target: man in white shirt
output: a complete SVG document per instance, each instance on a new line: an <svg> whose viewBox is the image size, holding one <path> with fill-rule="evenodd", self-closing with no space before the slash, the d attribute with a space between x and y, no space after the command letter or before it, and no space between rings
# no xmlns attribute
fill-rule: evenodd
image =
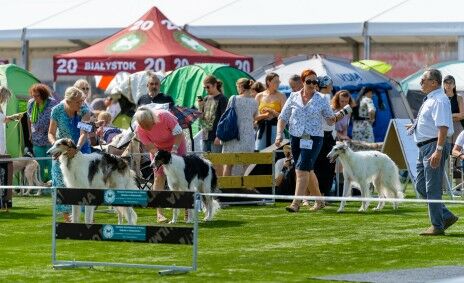
<svg viewBox="0 0 464 283"><path fill-rule="evenodd" d="M428 199L442 199L442 183L444 175L445 162L450 151L450 146L446 139L453 134L453 124L450 103L441 86L442 76L439 70L433 69L429 69L423 73L421 81L422 92L427 95L426 99L418 112L417 119L414 124L409 126L408 131L414 134L414 139L419 149L419 156L417 164L417 172L416 189L423 198ZM419 235L427 236L444 235L444 231L457 221L459 218L449 211L443 203L428 203L430 221L433 225Z"/></svg>

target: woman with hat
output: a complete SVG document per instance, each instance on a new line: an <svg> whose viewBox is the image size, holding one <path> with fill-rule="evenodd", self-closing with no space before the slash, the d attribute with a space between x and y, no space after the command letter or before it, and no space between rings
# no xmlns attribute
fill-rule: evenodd
<svg viewBox="0 0 464 283"><path fill-rule="evenodd" d="M443 79L444 91L445 93L450 100L453 120L454 132L452 139L453 144L454 144L458 136L463 129L464 123L464 105L463 98L457 94L455 81L454 76L448 75Z"/></svg>

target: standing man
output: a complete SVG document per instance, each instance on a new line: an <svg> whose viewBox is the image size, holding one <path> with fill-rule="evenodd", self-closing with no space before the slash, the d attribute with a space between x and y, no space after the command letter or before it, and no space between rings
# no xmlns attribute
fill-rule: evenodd
<svg viewBox="0 0 464 283"><path fill-rule="evenodd" d="M171 96L166 95L162 93L160 93L160 81L156 74L152 72L148 72L148 81L147 83L148 93L140 97L137 103L137 107L148 104L153 103L161 104L166 103L170 103L170 107L174 105L174 101Z"/></svg>
<svg viewBox="0 0 464 283"><path fill-rule="evenodd" d="M429 69L423 73L421 81L421 91L427 95L418 113L417 118L413 125L407 125L409 135L414 133L414 139L419 149L419 157L417 163L417 173L416 188L420 195L426 199L441 200L442 196L442 185L444 174L445 162L450 151L450 144L445 140L453 134L453 124L450 103L441 86L442 76L439 70L435 69ZM444 231L456 222L459 218L449 211L443 203L428 203L429 216L432 226L419 235L428 236L444 235Z"/></svg>
<svg viewBox="0 0 464 283"><path fill-rule="evenodd" d="M292 75L289 79L289 85L292 90L292 92L296 92L301 90L303 87L303 83L301 81L301 77L299 75L295 74L296 75Z"/></svg>

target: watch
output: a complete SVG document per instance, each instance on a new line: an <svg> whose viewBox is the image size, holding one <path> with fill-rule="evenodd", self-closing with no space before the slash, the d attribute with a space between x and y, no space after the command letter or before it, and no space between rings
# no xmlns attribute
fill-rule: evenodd
<svg viewBox="0 0 464 283"><path fill-rule="evenodd" d="M443 150L443 146L439 145L437 145L436 150L441 151Z"/></svg>

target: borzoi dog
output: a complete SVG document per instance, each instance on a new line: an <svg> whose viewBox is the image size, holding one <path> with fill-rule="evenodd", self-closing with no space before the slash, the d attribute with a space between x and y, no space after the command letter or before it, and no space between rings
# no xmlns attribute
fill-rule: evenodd
<svg viewBox="0 0 464 283"><path fill-rule="evenodd" d="M377 151L371 151L353 152L346 143L337 143L327 156L333 163L338 157L343 167L343 174L344 178L343 195L345 197L351 196L351 191L353 183L359 185L362 197L370 197L369 184L372 182L380 198L404 198L400 181L398 169L394 162L386 155ZM359 211L367 211L369 203L363 201ZM379 200L378 206L373 210L380 210L384 207L385 202ZM337 212L343 212L346 202L342 201ZM393 208L397 209L398 204L393 201Z"/></svg>
<svg viewBox="0 0 464 283"><path fill-rule="evenodd" d="M179 156L163 150L158 150L152 163L152 167L159 168L161 165L167 178L168 185L170 190L193 191L204 193L210 193L217 187L217 177L214 168L210 162L195 155ZM220 206L218 202L210 196L206 196L201 199L203 199L205 210L205 221L211 221ZM176 223L179 209L174 209L172 219L170 223ZM187 222L192 223L192 211L189 209Z"/></svg>
<svg viewBox="0 0 464 283"><path fill-rule="evenodd" d="M40 165L36 160L32 159L24 159L22 160L15 160L11 163L13 163L13 175L19 172L23 173L26 182L24 183L28 186L41 186L39 187L49 186L49 183L43 183L40 179ZM25 189L21 189L20 194L25 196L30 194L33 188L29 188ZM36 196L41 195L42 190L41 188L37 190Z"/></svg>
<svg viewBox="0 0 464 283"><path fill-rule="evenodd" d="M137 187L134 179L135 175L131 171L126 161L119 157L114 155L103 153L82 154L79 150L72 158L68 157L68 149L78 149L71 139L58 139L46 153L51 154L55 160L59 158L60 164L60 168L62 172L65 185L70 188L107 189L111 188L118 189L136 189ZM114 207L118 213L118 224L122 224L124 216L130 225L135 225L138 217L132 207ZM95 206L85 206L85 223L92 223ZM80 214L80 205L72 205L72 222L77 224Z"/></svg>

